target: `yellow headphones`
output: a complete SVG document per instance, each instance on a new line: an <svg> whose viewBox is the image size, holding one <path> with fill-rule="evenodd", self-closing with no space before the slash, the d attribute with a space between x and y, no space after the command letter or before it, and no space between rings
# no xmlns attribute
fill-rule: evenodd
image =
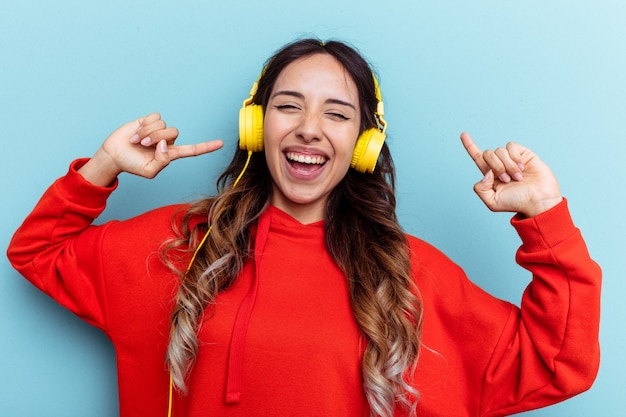
<svg viewBox="0 0 626 417"><path fill-rule="evenodd" d="M385 133L387 124L383 118L384 114L384 107L380 90L376 77L372 74L375 86L375 92L377 100L377 108L375 114L375 118L378 124L377 128L370 128L361 133L357 141L354 149L351 163L351 167L360 172L365 173L371 173L374 171L378 158L386 137ZM264 145L263 122L264 117L262 105L253 104L253 100L258 88L258 80L253 85L250 92L250 97L245 100L239 114L239 145L240 149L252 152L258 152L263 151Z"/></svg>

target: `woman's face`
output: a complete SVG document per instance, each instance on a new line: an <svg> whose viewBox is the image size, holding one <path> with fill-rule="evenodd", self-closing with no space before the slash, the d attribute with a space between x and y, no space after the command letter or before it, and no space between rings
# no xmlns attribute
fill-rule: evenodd
<svg viewBox="0 0 626 417"><path fill-rule="evenodd" d="M273 182L273 190L271 203L305 224L323 219L327 200L330 193L346 174L350 166L353 151L359 133L360 121L359 96L356 85L344 68L335 58L326 54L317 54L294 61L284 68L276 80L265 110L264 127L264 143L266 159Z"/></svg>

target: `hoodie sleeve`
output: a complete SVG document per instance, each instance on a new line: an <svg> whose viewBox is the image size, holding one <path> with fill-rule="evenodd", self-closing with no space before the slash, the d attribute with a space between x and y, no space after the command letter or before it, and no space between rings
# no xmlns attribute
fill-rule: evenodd
<svg viewBox="0 0 626 417"><path fill-rule="evenodd" d="M33 210L15 233L8 247L7 254L12 265L33 284L61 304L88 322L102 329L106 328L107 315L106 289L102 277L101 252L100 248L103 235L109 224L102 226L93 226L92 222L104 210L107 198L117 186L117 182L108 187L97 187L86 181L77 171L87 160L81 159L72 163L67 174L53 183L43 195Z"/></svg>
<svg viewBox="0 0 626 417"><path fill-rule="evenodd" d="M523 267L532 272L533 278L523 294L520 310L503 332L494 350L486 372L481 396L480 415L489 416L503 416L541 407L564 400L588 389L594 381L599 365L599 335L601 271L598 265L591 259L580 232L574 225L565 200L554 208L533 218L514 217L512 223L523 241L515 259Z"/></svg>

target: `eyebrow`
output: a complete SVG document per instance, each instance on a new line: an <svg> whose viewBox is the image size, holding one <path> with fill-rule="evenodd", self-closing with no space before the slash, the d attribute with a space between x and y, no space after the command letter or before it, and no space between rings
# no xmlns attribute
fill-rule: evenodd
<svg viewBox="0 0 626 417"><path fill-rule="evenodd" d="M273 94L272 97L273 98L277 96L282 95L292 96L300 99L304 99L304 95L300 92L288 90L281 90ZM326 100L327 103L343 105L351 108L356 111L356 106L351 103L339 99L331 98Z"/></svg>

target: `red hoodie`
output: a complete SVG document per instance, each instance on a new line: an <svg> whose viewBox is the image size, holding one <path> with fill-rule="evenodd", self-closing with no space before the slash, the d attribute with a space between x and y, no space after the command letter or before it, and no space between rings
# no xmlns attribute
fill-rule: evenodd
<svg viewBox="0 0 626 417"><path fill-rule="evenodd" d="M590 258L579 231L573 226L565 201L551 210L531 219L513 218L512 223L524 242L517 254L518 263L533 272L533 279L525 291L520 308L491 296L468 280L461 269L436 249L409 235L413 276L424 302L423 347L413 383L420 393L419 417L502 416L552 404L587 389L595 379L599 358L598 334L601 271ZM254 233L254 254L232 287L218 295L216 307L208 313L199 335L200 353L189 380L190 395L174 397L173 416L365 416L369 411L363 393L361 371L362 340L350 308L346 279L325 250L323 221L305 226L272 206L261 217ZM179 281L159 260L160 245L173 235L170 223L182 206L164 207L122 222L114 221L98 227L91 223L104 209L107 198L114 188L93 187L75 171L84 161L76 161L67 175L54 183L16 233L7 252L12 263L32 283L79 316L103 330L113 342L117 356L121 417L166 415L169 376L164 362L172 301Z"/></svg>

